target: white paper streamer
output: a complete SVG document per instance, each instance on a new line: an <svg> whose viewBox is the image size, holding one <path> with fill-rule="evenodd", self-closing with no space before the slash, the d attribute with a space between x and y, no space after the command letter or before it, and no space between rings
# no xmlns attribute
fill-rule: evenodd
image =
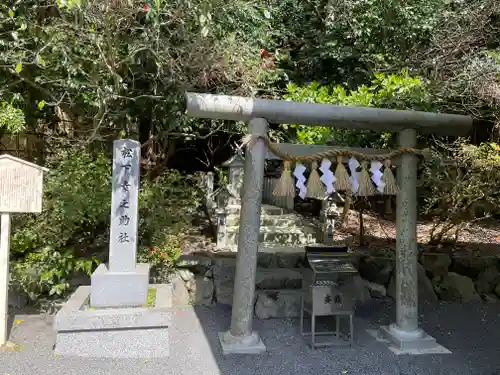
<svg viewBox="0 0 500 375"><path fill-rule="evenodd" d="M382 193L384 192L385 183L382 178L383 174L380 169L384 165L379 161L375 160L371 161L371 166L370 171L372 174L371 178L373 182L374 182L376 186L378 191Z"/></svg>
<svg viewBox="0 0 500 375"><path fill-rule="evenodd" d="M358 176L357 168L361 165L360 164L354 157L351 157L348 162L349 170L350 168L351 175L349 178L349 180L352 186L353 191L356 195L359 189Z"/></svg>
<svg viewBox="0 0 500 375"><path fill-rule="evenodd" d="M306 171L306 167L303 164L297 163L293 173L296 178L297 178L296 187L299 188L299 195L303 200L306 196L307 190L306 184L306 179L304 175L302 174Z"/></svg>
<svg viewBox="0 0 500 375"><path fill-rule="evenodd" d="M329 196L331 194L335 191L334 184L336 180L336 179L333 172L330 169L331 165L332 165L331 161L327 159L323 159L321 163L321 165L319 169L322 173L322 175L320 179L323 184L324 184L326 188L326 192Z"/></svg>

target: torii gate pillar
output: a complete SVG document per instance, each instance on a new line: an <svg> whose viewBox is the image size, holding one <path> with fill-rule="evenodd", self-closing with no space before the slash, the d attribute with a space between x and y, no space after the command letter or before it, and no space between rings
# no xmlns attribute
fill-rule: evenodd
<svg viewBox="0 0 500 375"><path fill-rule="evenodd" d="M400 191L396 198L396 272L395 282L396 296L396 322L388 326L382 326L378 332L378 339L390 342L393 351L399 354L416 354L428 351L449 352L439 345L434 338L428 335L418 326L418 273L417 216L417 175L418 159L416 155L408 153L401 155L400 164L397 175ZM399 148L416 148L417 134L415 129L407 129L398 133Z"/></svg>

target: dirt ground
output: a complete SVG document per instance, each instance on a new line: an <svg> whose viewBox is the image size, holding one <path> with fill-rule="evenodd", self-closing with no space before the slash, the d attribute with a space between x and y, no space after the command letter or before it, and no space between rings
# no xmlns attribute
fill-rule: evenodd
<svg viewBox="0 0 500 375"><path fill-rule="evenodd" d="M434 225L432 222L421 222L417 223L417 237L421 252L432 251L459 253L472 253L483 256L496 256L500 254L500 222L496 221L488 221L464 225L459 232L458 242L454 242L452 238L446 237L442 244L434 245L429 244L430 238L430 234ZM391 250L395 246L396 236L396 222L387 220L375 216L371 214L363 214L363 218L366 246L372 250L383 249ZM359 246L359 213L351 211L348 216L345 227L341 230L342 233L338 236L352 236L353 240L353 246Z"/></svg>
<svg viewBox="0 0 500 375"><path fill-rule="evenodd" d="M430 234L434 225L432 222L417 222L417 234L420 252L443 252L467 255L473 254L479 256L500 256L500 222L491 220L462 226L457 243L450 237L444 239L444 243L437 245L429 245ZM360 216L358 212L352 210L348 215L345 225L334 235L334 240L341 242L348 241L352 243L353 249L365 252L382 253L392 252L395 248L396 236L396 225L395 221L382 218L370 213L363 214L365 244L360 246L359 225ZM201 251L216 252L215 239L210 236L208 220L198 218L197 225L193 227L185 246L184 253L189 253Z"/></svg>

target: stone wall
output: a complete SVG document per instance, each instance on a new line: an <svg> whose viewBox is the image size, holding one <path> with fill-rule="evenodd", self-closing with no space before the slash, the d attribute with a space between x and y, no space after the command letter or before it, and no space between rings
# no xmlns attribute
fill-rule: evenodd
<svg viewBox="0 0 500 375"><path fill-rule="evenodd" d="M480 301L493 302L500 301L500 263L497 257L481 257L473 255L451 255L443 253L423 253L420 257L418 273L419 277L419 293L421 299L464 303ZM380 289L385 288L387 296L394 297L394 261L389 258L366 257L360 260L359 267L360 274L366 280L377 285Z"/></svg>
<svg viewBox="0 0 500 375"><path fill-rule="evenodd" d="M423 253L418 264L419 288L419 297L421 301L444 301L465 303L472 302L500 302L500 261L496 258L483 258L471 256L454 256L438 253ZM259 318L288 317L297 317L300 311L300 291L302 284L302 275L300 269L303 255L299 253L259 253L259 264L256 281L255 312ZM183 256L177 275L173 280L174 288L174 297L179 304L209 305L216 303L231 305L232 299L235 265L235 253L219 255L195 255ZM394 274L395 261L390 258L366 256L360 259L357 265L360 275L355 281L356 286L355 291L358 303L363 303L372 298L395 298Z"/></svg>

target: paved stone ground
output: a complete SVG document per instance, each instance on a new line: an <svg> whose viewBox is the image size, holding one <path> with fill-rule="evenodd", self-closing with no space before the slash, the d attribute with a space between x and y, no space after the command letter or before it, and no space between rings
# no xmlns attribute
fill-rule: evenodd
<svg viewBox="0 0 500 375"><path fill-rule="evenodd" d="M356 345L351 349L330 348L313 351L307 347L298 333L298 322L294 320L278 320L256 321L255 326L259 331L268 348L268 352L260 356L235 356L222 358L217 339L217 331L226 329L229 323L230 310L221 306L214 308L196 308L188 307L175 311L173 321L171 358L163 360L146 361L140 360L100 360L57 358L51 353L54 340L51 317L38 315L18 316L12 332L11 339L24 347L20 352L0 354L0 375L53 375L126 375L131 374L180 375L329 375L341 374L354 375L449 375L500 375L500 305L443 305L423 306L422 324L424 328L453 353L446 355L424 356L397 356L364 332L365 328L375 328L382 324L390 323L394 314L394 306L389 302L381 302L359 309L356 321Z"/></svg>

